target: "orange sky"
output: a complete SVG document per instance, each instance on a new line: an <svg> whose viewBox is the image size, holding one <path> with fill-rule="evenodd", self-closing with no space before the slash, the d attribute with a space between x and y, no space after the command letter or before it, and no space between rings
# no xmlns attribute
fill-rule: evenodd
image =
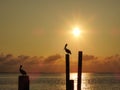
<svg viewBox="0 0 120 90"><path fill-rule="evenodd" d="M120 47L119 49L120 44L119 39L120 41L120 17L119 19L120 13L120 0L41 0L23 0L19 1L13 0L12 1L8 0L1 0L0 3L0 49L1 55L0 67L3 68L7 71L17 71L17 67L21 64L25 64L26 69L30 69L26 66L30 66L33 70L38 67L41 68L38 70L42 71L46 70L49 66L52 66L49 71L53 71L56 66L56 72L64 72L64 51L63 49L66 42L69 46L72 52L71 59L73 62L72 66L74 66L73 71L76 71L77 54L80 49L84 52L84 55L92 56L97 58L93 58L84 62L83 63L83 70L86 71L106 71L104 72L110 71L109 68L113 71L118 72L119 70L119 61ZM80 27L82 31L81 36L76 38L69 32L76 26ZM46 59L53 55L53 57L56 55L61 56L56 59L55 58L56 62L48 64L46 63ZM25 61L18 57L19 55L28 56L28 57ZM13 55L11 58L7 57L7 53ZM35 66L37 67L31 67L31 65ZM97 68L101 66L103 68ZM9 70L6 68L12 68ZM37 63L39 61L40 65ZM35 56L35 58L31 58ZM5 67L5 65L9 67ZM41 58L38 57L43 57Z"/></svg>

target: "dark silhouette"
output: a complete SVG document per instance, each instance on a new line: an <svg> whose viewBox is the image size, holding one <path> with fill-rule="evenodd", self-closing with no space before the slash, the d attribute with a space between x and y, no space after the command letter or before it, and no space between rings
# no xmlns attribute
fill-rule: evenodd
<svg viewBox="0 0 120 90"><path fill-rule="evenodd" d="M27 74L25 70L22 69L22 65L21 64L19 70L22 75L26 75Z"/></svg>
<svg viewBox="0 0 120 90"><path fill-rule="evenodd" d="M29 83L30 85L29 77L26 72L25 69L24 71L21 64L19 70L22 75L19 76L18 81L18 90L29 90Z"/></svg>
<svg viewBox="0 0 120 90"><path fill-rule="evenodd" d="M79 51L78 54L78 68L77 81L77 90L81 90L82 77L82 53L83 55L82 51Z"/></svg>
<svg viewBox="0 0 120 90"><path fill-rule="evenodd" d="M68 48L67 50L67 44L65 44L64 50L65 50L67 54L71 54L71 52Z"/></svg>

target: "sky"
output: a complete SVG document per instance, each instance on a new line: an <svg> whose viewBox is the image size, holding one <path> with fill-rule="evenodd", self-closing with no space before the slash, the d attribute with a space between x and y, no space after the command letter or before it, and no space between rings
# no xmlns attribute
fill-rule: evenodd
<svg viewBox="0 0 120 90"><path fill-rule="evenodd" d="M11 72L18 71L19 65L23 64L26 70L30 72L35 71L37 67L40 69L35 72L53 72L53 69L56 68L55 72L65 72L65 66L64 53L65 55L64 46L68 42L68 48L72 51L71 60L72 64L71 65L71 71L76 71L77 67L77 63L78 51L83 51L83 71L88 72L119 72L120 67L119 62L120 64L120 40L119 42L120 36L120 4L119 6L120 0L19 0L21 1L15 0L0 0L0 58L0 67L3 68L5 72ZM81 33L79 37L75 37L70 33L75 26L80 27ZM3 69L0 69L0 72L3 72ZM48 67L52 67L49 69L48 71Z"/></svg>

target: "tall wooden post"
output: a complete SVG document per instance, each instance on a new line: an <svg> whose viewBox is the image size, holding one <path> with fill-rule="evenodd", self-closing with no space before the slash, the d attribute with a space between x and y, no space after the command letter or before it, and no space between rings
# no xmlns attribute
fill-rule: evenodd
<svg viewBox="0 0 120 90"><path fill-rule="evenodd" d="M79 51L78 54L78 77L77 86L77 90L81 90L81 85L82 73L82 51Z"/></svg>
<svg viewBox="0 0 120 90"><path fill-rule="evenodd" d="M66 90L69 90L69 86L70 76L70 71L69 58L69 54L66 54Z"/></svg>
<svg viewBox="0 0 120 90"><path fill-rule="evenodd" d="M29 90L29 76L25 76L21 75L23 76L19 76L18 89L19 90Z"/></svg>

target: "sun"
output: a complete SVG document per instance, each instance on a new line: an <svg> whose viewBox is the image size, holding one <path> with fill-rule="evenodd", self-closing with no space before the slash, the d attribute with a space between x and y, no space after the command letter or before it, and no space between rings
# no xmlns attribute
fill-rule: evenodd
<svg viewBox="0 0 120 90"><path fill-rule="evenodd" d="M81 32L79 27L74 27L72 32L75 37L76 37L80 36Z"/></svg>

